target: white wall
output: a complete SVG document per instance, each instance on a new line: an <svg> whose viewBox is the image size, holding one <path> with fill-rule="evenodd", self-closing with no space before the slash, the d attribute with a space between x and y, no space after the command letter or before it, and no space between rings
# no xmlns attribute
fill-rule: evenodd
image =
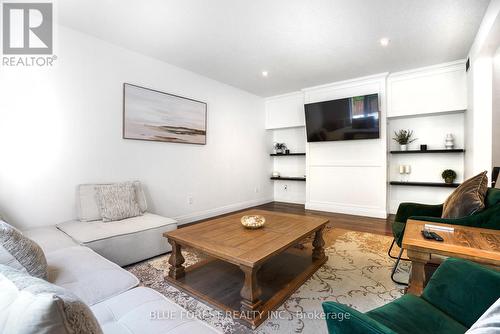
<svg viewBox="0 0 500 334"><path fill-rule="evenodd" d="M309 143L307 153L307 163L306 208L311 209L385 218L387 214L386 199L386 97L385 89L387 73L305 89L305 103L310 103L368 94L378 93L381 113L380 128L381 139Z"/></svg>
<svg viewBox="0 0 500 334"><path fill-rule="evenodd" d="M226 85L62 27L57 27L57 59L55 68L0 68L0 150L2 159L0 171L0 211L14 224L22 228L61 222L75 217L75 187L79 183L142 180L147 190L151 211L170 217L179 217L183 222L272 200L273 185L269 178L273 166L267 154L272 140L264 130L265 120L263 99ZM122 86L124 81L208 102L208 133L206 146L126 140L122 140ZM193 196L193 205L188 203L189 196Z"/></svg>
<svg viewBox="0 0 500 334"><path fill-rule="evenodd" d="M492 114L493 118L492 125L492 166L500 166L500 48L498 48L496 52L494 57L493 70L493 105Z"/></svg>
<svg viewBox="0 0 500 334"><path fill-rule="evenodd" d="M482 57L472 61L471 70L469 70L469 85L470 95L469 107L466 118L466 130L465 177L469 178L481 172L486 170L490 173L492 165L492 70L493 66L491 57Z"/></svg>
<svg viewBox="0 0 500 334"><path fill-rule="evenodd" d="M467 79L469 102L469 107L466 115L465 126L466 139L465 174L466 178L485 170L490 171L494 162L493 158L497 153L494 144L494 133L492 128L495 123L493 114L494 98L499 95L498 88L494 83L494 63L493 58L500 45L500 0L491 0L469 53L470 63L471 64Z"/></svg>

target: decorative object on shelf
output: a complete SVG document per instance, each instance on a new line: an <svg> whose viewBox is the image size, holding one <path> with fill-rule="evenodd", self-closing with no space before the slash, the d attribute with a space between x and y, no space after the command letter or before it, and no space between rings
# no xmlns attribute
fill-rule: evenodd
<svg viewBox="0 0 500 334"><path fill-rule="evenodd" d="M405 166L403 165L399 165L399 171L401 182L404 182L405 168Z"/></svg>
<svg viewBox="0 0 500 334"><path fill-rule="evenodd" d="M402 129L398 131L394 131L395 137L393 137L393 141L394 140L400 145L400 149L401 151L405 151L408 149L408 145L416 140L416 138L412 139L413 134L413 130L406 130Z"/></svg>
<svg viewBox="0 0 500 334"><path fill-rule="evenodd" d="M446 149L453 149L454 147L454 139L453 135L454 134L448 133L445 138L445 145Z"/></svg>
<svg viewBox="0 0 500 334"><path fill-rule="evenodd" d="M277 155L278 154L284 154L284 153L286 149L286 144L284 143L275 143L274 145L274 149Z"/></svg>
<svg viewBox="0 0 500 334"><path fill-rule="evenodd" d="M399 173L401 176L401 182L408 182L408 178L404 176L406 175L409 175L411 172L411 166L409 165L399 165Z"/></svg>
<svg viewBox="0 0 500 334"><path fill-rule="evenodd" d="M241 218L241 223L245 228L250 229L257 229L263 227L265 223L265 219L263 216L257 215L246 215Z"/></svg>
<svg viewBox="0 0 500 334"><path fill-rule="evenodd" d="M423 151L427 151L427 145L426 144L422 144L421 146L420 144L420 150Z"/></svg>
<svg viewBox="0 0 500 334"><path fill-rule="evenodd" d="M409 165L399 165L399 173L401 176L401 182L407 182L408 180L409 179L405 177L405 175L409 175L411 172L411 166Z"/></svg>
<svg viewBox="0 0 500 334"><path fill-rule="evenodd" d="M456 178L457 176L456 172L450 169L447 169L442 172L442 177L445 181L445 183L450 184L452 184Z"/></svg>
<svg viewBox="0 0 500 334"><path fill-rule="evenodd" d="M272 176L273 177L280 177L280 173L276 171L273 171Z"/></svg>
<svg viewBox="0 0 500 334"><path fill-rule="evenodd" d="M288 149L286 149L285 152L285 154L288 154L286 155L290 154L290 150Z"/></svg>
<svg viewBox="0 0 500 334"><path fill-rule="evenodd" d="M206 145L207 118L207 103L166 93L126 83L123 86L124 97L123 98L123 138L127 139L194 144Z"/></svg>
<svg viewBox="0 0 500 334"><path fill-rule="evenodd" d="M411 166L409 165L405 165L405 174L407 175L406 179L407 183L409 180L409 176L411 173Z"/></svg>

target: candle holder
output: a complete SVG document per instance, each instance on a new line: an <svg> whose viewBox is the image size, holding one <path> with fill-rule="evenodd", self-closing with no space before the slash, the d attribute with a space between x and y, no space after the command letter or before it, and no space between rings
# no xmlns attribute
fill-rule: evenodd
<svg viewBox="0 0 500 334"><path fill-rule="evenodd" d="M401 182L408 182L409 178L409 176L411 173L411 166L409 165L399 165L399 171Z"/></svg>

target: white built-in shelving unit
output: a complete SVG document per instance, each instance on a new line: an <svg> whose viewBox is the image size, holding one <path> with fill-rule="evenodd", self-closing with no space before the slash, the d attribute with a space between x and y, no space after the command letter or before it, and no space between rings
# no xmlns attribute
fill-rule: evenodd
<svg viewBox="0 0 500 334"><path fill-rule="evenodd" d="M273 143L278 142L285 143L292 154L277 156L273 155L272 147L269 147L270 157L273 161L273 170L280 173L281 178L274 178L270 177L274 185L274 197L275 201L305 204L306 174L306 139L304 113L304 101L302 92L297 92L273 97L266 100L266 129L272 132L272 137Z"/></svg>
<svg viewBox="0 0 500 334"><path fill-rule="evenodd" d="M401 202L440 203L453 191L454 186L446 186L441 177L441 172L446 169L453 169L457 174L456 185L464 180L465 138L465 115L467 107L466 74L464 60L450 63L397 73L390 74L387 81L388 101L388 112L387 116L388 142L388 199L389 213L395 213ZM408 146L410 150L415 152L398 154L399 146L392 138L398 129L409 129L414 131L414 137L418 139ZM453 134L456 150L450 151L445 150L445 136L449 133ZM399 165L411 165L411 174L403 178L409 183L401 182L402 177L399 173ZM426 144L429 152L420 152L420 144Z"/></svg>

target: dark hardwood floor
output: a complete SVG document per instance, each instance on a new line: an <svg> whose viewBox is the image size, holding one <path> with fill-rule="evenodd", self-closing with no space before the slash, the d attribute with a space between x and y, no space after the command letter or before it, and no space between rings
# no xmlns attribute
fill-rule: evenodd
<svg viewBox="0 0 500 334"><path fill-rule="evenodd" d="M337 228L355 231L392 236L391 226L394 216L392 215L386 219L373 218L336 213L310 210L305 209L304 205L279 202L270 202L253 208L265 210L303 215L320 215L329 218L331 225ZM205 221L210 219L206 219L187 224L184 224L179 227L184 227ZM224 216L238 212L244 211L249 209L240 210L223 215Z"/></svg>

